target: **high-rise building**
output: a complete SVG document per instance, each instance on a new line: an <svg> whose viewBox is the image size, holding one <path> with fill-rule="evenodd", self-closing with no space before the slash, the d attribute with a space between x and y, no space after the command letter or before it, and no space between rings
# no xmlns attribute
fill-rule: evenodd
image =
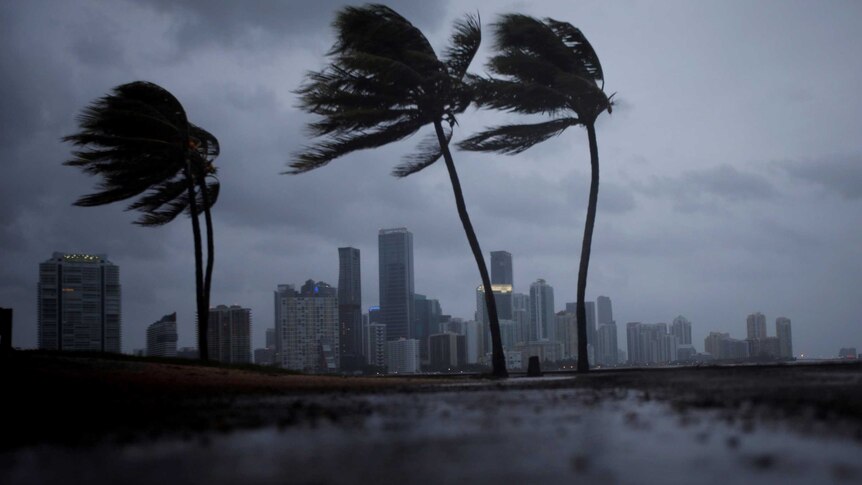
<svg viewBox="0 0 862 485"><path fill-rule="evenodd" d="M491 283L494 284L513 285L513 272L512 255L506 251L491 251Z"/></svg>
<svg viewBox="0 0 862 485"><path fill-rule="evenodd" d="M386 324L387 340L396 340L402 338L411 338L413 334L414 279L413 264L413 236L406 228L380 229L378 237L379 263L379 292L381 315L381 323Z"/></svg>
<svg viewBox="0 0 862 485"><path fill-rule="evenodd" d="M595 350L596 356L596 364L604 366L614 366L619 363L618 352L617 325L613 322L600 324L597 331L597 345Z"/></svg>
<svg viewBox="0 0 862 485"><path fill-rule="evenodd" d="M413 337L420 341L420 350L421 360L424 364L428 362L428 339L430 335L435 334L439 332L439 322L442 311L438 300L428 298L424 295L414 293L414 328Z"/></svg>
<svg viewBox="0 0 862 485"><path fill-rule="evenodd" d="M747 326L747 339L762 339L767 337L766 317L762 313L758 312L748 315L746 320Z"/></svg>
<svg viewBox="0 0 862 485"><path fill-rule="evenodd" d="M587 340L588 345L595 346L597 341L596 332L596 306L595 302L589 301L585 301L586 322ZM577 302L567 302L565 311L577 315Z"/></svg>
<svg viewBox="0 0 862 485"><path fill-rule="evenodd" d="M237 305L219 305L214 308L210 308L207 337L209 355L210 359L225 363L252 363L251 346L251 310Z"/></svg>
<svg viewBox="0 0 862 485"><path fill-rule="evenodd" d="M673 321L671 327L671 334L675 336L680 345L691 345L691 322L682 316L678 316Z"/></svg>
<svg viewBox="0 0 862 485"><path fill-rule="evenodd" d="M387 342L387 359L388 373L408 374L420 372L420 362L419 341L416 339L407 339L401 338L397 340L392 340Z"/></svg>
<svg viewBox="0 0 862 485"><path fill-rule="evenodd" d="M779 356L783 359L793 359L793 354L791 324L790 318L782 317L776 318L776 334L779 341Z"/></svg>
<svg viewBox="0 0 862 485"><path fill-rule="evenodd" d="M530 340L530 314L529 295L518 293L513 293L512 298L513 306L512 319L515 323L516 327L516 342L526 342Z"/></svg>
<svg viewBox="0 0 862 485"><path fill-rule="evenodd" d="M597 309L597 322L599 325L614 322L612 310L612 306L611 299L606 296L599 296L596 301Z"/></svg>
<svg viewBox="0 0 862 485"><path fill-rule="evenodd" d="M498 316L498 321L509 320L513 320L513 303L512 288L511 284L492 284L492 291L494 298ZM484 289L484 285L479 285L476 290L476 311L475 316L477 321L481 323L483 336L482 345L482 354L491 352L491 345L490 322L488 315Z"/></svg>
<svg viewBox="0 0 862 485"><path fill-rule="evenodd" d="M432 371L444 372L461 368L466 364L466 343L465 336L448 332L429 336L429 345L430 367Z"/></svg>
<svg viewBox="0 0 862 485"><path fill-rule="evenodd" d="M119 268L108 260L105 254L83 254L54 252L51 258L41 263L39 269L38 298L38 344L40 349L68 351L84 351L121 352L121 288L119 278Z"/></svg>
<svg viewBox="0 0 862 485"><path fill-rule="evenodd" d="M366 360L369 365L379 367L383 367L387 365L386 354L386 326L379 323L369 323L367 327L368 343L366 353Z"/></svg>
<svg viewBox="0 0 862 485"><path fill-rule="evenodd" d="M555 316L555 323L554 340L560 344L562 350L561 359L575 359L578 354L578 346L577 321L576 314L568 311L560 311Z"/></svg>
<svg viewBox="0 0 862 485"><path fill-rule="evenodd" d="M177 357L177 342L178 338L177 331L176 312L163 316L160 320L148 326L146 333L147 341L146 355L160 357Z"/></svg>
<svg viewBox="0 0 862 485"><path fill-rule="evenodd" d="M276 295L276 317L277 339L281 341L280 366L284 368L319 373L337 372L340 364L337 290L326 283L307 280L298 292L292 289L292 285L279 285Z"/></svg>
<svg viewBox="0 0 862 485"><path fill-rule="evenodd" d="M627 326L628 362L632 365L648 365L672 362L677 360L678 339L667 331L667 323L646 324L638 322L629 322Z"/></svg>
<svg viewBox="0 0 862 485"><path fill-rule="evenodd" d="M530 341L547 340L554 340L553 329L555 321L554 298L553 287L547 284L544 279L539 279L530 285Z"/></svg>
<svg viewBox="0 0 862 485"><path fill-rule="evenodd" d="M339 325L339 342L341 367L355 369L361 366L364 361L363 357L361 295L360 254L359 249L348 247L338 248L339 258L338 301Z"/></svg>
<svg viewBox="0 0 862 485"><path fill-rule="evenodd" d="M734 339L730 337L729 333L711 332L705 339L704 344L705 352L712 355L715 360L741 360L749 357L749 341Z"/></svg>

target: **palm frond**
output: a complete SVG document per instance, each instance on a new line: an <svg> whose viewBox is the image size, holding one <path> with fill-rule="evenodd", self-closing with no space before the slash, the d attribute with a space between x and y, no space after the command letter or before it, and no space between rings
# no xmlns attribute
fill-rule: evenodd
<svg viewBox="0 0 862 485"><path fill-rule="evenodd" d="M534 124L508 125L491 128L470 137L458 143L458 148L469 151L476 151L495 152L505 154L515 154L523 152L531 147L563 132L566 128L581 123L575 118L560 118L546 122Z"/></svg>
<svg viewBox="0 0 862 485"><path fill-rule="evenodd" d="M465 75L470 64L478 51L481 41L481 32L480 19L478 15L468 15L454 23L454 32L445 51L444 51L442 60L447 66L450 78L457 80L462 79Z"/></svg>
<svg viewBox="0 0 862 485"><path fill-rule="evenodd" d="M295 156L295 161L289 165L293 169L284 173L291 174L303 173L328 164L331 160L345 155L354 151L379 147L405 138L413 134L421 128L422 123L414 119L408 119L400 122L383 125L372 131L362 131L329 137Z"/></svg>
<svg viewBox="0 0 862 485"><path fill-rule="evenodd" d="M402 163L395 167L392 172L394 177L402 178L420 171L436 162L443 154L442 148L435 132L425 137L418 145L415 153L403 157ZM451 140L453 133L452 127L443 125L446 146Z"/></svg>
<svg viewBox="0 0 862 485"><path fill-rule="evenodd" d="M480 107L530 114L544 114L553 115L567 108L568 97L566 93L554 87L532 83L523 83L515 81L492 78L484 78L477 76L470 76L473 94L473 102Z"/></svg>
<svg viewBox="0 0 862 485"><path fill-rule="evenodd" d="M570 51L572 55L576 60L574 64L576 69L575 73L583 78L590 79L597 83L601 81L601 86L603 89L603 73L600 61L594 49L587 39L580 30L569 23L558 21L547 17L544 21Z"/></svg>

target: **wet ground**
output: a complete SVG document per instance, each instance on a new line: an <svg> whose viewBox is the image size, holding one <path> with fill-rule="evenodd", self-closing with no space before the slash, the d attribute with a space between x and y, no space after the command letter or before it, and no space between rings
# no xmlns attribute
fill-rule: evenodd
<svg viewBox="0 0 862 485"><path fill-rule="evenodd" d="M857 366L795 368L794 367L598 373L588 378L565 376L502 381L438 381L389 389L252 393L230 397L198 397L175 410L179 417L196 408L204 426L166 430L147 424L104 435L102 439L62 444L53 438L0 451L0 483L33 483L423 483L605 483L630 484L721 483L862 483L862 407L858 399L862 374Z"/></svg>

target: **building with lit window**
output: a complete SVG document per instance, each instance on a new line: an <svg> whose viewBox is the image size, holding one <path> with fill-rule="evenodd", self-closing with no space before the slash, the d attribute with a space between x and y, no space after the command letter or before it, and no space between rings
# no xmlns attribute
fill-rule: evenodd
<svg viewBox="0 0 862 485"><path fill-rule="evenodd" d="M41 263L39 267L38 300L38 345L40 349L67 351L82 351L121 352L121 289L119 277L119 268L107 259L108 255L54 252L50 259Z"/></svg>

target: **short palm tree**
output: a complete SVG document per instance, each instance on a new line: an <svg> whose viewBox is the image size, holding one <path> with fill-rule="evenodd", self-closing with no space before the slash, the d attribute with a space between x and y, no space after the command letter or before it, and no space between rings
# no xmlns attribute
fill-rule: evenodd
<svg viewBox="0 0 862 485"><path fill-rule="evenodd" d="M379 147L408 137L427 124L433 125L436 134L419 145L418 152L406 158L392 173L398 177L406 177L435 163L442 156L447 167L461 221L481 275L490 324L493 372L495 376L507 376L496 307L485 262L466 209L459 180L448 145L456 118L470 103L471 90L464 83L467 69L478 49L481 39L479 18L471 16L457 22L449 44L442 57L438 57L422 32L388 6L368 5L361 7L346 7L339 12L334 23L337 39L329 54L331 63L322 71L309 73L306 81L298 90L301 108L322 118L309 126L312 135L320 139L315 145L298 154L288 173L297 174L323 166L332 160L357 150Z"/></svg>
<svg viewBox="0 0 862 485"><path fill-rule="evenodd" d="M596 118L606 110L610 113L612 108L611 98L603 90L603 72L595 51L581 31L570 24L550 19L541 20L521 14L506 14L495 26L495 47L497 52L487 64L492 77L470 77L476 93L475 101L479 106L532 115L539 114L550 116L550 121L532 124L518 124L495 127L475 135L460 143L459 147L466 150L516 154L561 133L570 126L582 125L587 129L591 159L591 180L588 207L578 275L577 298L578 372L588 372L585 294L599 184L599 165L595 127Z"/></svg>
<svg viewBox="0 0 862 485"><path fill-rule="evenodd" d="M208 309L214 258L213 230L210 210L217 200L220 187L213 162L219 153L219 143L212 134L188 121L183 107L170 92L153 83L139 81L117 86L112 92L89 105L79 117L80 132L62 138L77 147L67 165L80 167L85 173L102 177L98 192L78 198L75 205L88 207L102 205L137 197L126 209L143 213L134 223L143 226L158 226L168 223L185 211L191 218L194 238L196 279L196 299L198 318L198 344L201 359L207 360ZM199 216L202 211L205 217L207 237L207 264L204 276Z"/></svg>

